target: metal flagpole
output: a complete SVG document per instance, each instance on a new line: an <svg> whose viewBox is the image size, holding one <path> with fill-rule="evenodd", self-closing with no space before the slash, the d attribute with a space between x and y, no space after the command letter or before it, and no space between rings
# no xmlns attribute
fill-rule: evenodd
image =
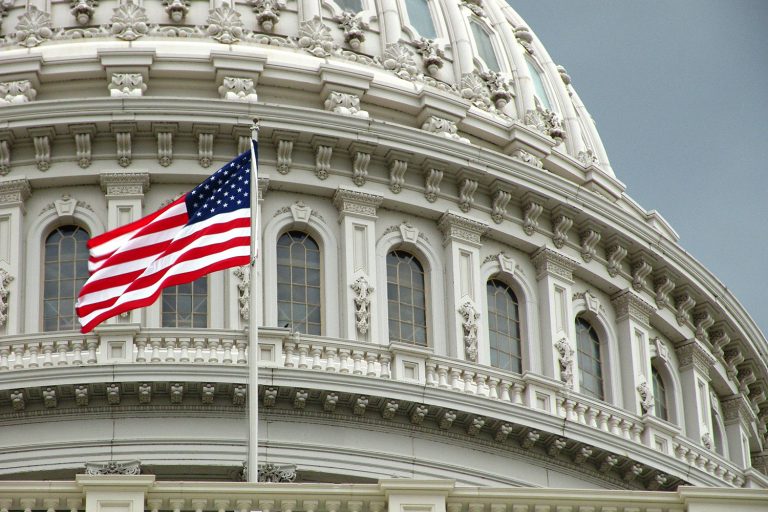
<svg viewBox="0 0 768 512"><path fill-rule="evenodd" d="M260 290L258 289L259 277L259 250L260 224L258 188L258 170L257 153L253 145L258 143L259 125L259 119L254 119L251 128L252 141L251 146L251 178L250 182L251 214L251 262L249 272L249 312L248 335L248 440L247 475L248 482L258 482L258 477L258 324L258 311L257 307Z"/></svg>

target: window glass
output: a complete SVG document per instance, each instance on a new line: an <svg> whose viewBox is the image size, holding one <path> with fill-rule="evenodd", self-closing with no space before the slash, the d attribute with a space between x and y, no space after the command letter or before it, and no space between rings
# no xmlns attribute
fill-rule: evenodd
<svg viewBox="0 0 768 512"><path fill-rule="evenodd" d="M429 6L429 0L405 0L406 8L410 24L417 30L420 36L429 39L436 39L437 35Z"/></svg>
<svg viewBox="0 0 768 512"><path fill-rule="evenodd" d="M337 5L344 11L355 13L362 11L362 0L334 0Z"/></svg>
<svg viewBox="0 0 768 512"><path fill-rule="evenodd" d="M587 321L582 318L576 318L577 349L580 381L580 388L581 392L589 396L602 400L604 399L603 380L602 371L600 342L597 334L593 327Z"/></svg>
<svg viewBox="0 0 768 512"><path fill-rule="evenodd" d="M534 93L541 103L542 106L547 109L552 110L551 104L548 97L543 81L542 75L535 65L530 60L526 58L526 62L533 82L534 89Z"/></svg>
<svg viewBox="0 0 768 512"><path fill-rule="evenodd" d="M519 312L518 303L515 295L509 286L498 280L492 279L487 282L487 292L488 314L490 345L490 361L492 366L520 373L522 372L522 365Z"/></svg>
<svg viewBox="0 0 768 512"><path fill-rule="evenodd" d="M387 256L387 281L389 340L427 346L426 323L425 282L423 267L414 256L404 251L392 251Z"/></svg>
<svg viewBox="0 0 768 512"><path fill-rule="evenodd" d="M75 303L78 293L88 277L88 260L89 254L87 246L89 235L84 229L73 225L59 227L47 237L44 249L43 331L72 330L79 328L75 311Z"/></svg>
<svg viewBox="0 0 768 512"><path fill-rule="evenodd" d="M479 54L489 69L495 71L500 71L500 67L494 50L490 36L478 23L473 20L470 23L476 46Z"/></svg>
<svg viewBox="0 0 768 512"><path fill-rule="evenodd" d="M162 326L170 328L208 328L208 277L204 276L192 282L166 288L162 292Z"/></svg>
<svg viewBox="0 0 768 512"><path fill-rule="evenodd" d="M320 335L322 330L321 313L321 267L319 246L313 238L306 233L298 231L289 231L280 237L277 244L277 267L278 325L288 327L295 331L307 334Z"/></svg>
<svg viewBox="0 0 768 512"><path fill-rule="evenodd" d="M669 419L668 413L666 389L662 378L659 372L654 368L652 368L653 392L655 402L654 409L655 415L659 418L665 420Z"/></svg>

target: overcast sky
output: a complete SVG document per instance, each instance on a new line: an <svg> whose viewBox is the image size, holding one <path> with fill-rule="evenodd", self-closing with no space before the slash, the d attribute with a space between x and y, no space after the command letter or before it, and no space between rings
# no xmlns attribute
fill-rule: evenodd
<svg viewBox="0 0 768 512"><path fill-rule="evenodd" d="M768 0L508 0L546 47L555 62L566 67L577 92L595 120L616 176L627 185L627 193L648 210L657 209L679 234L682 246L730 288L762 329L768 334L768 93Z"/></svg>

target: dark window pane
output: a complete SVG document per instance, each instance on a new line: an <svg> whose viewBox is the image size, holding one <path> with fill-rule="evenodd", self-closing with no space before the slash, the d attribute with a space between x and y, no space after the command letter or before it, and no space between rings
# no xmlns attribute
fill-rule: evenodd
<svg viewBox="0 0 768 512"><path fill-rule="evenodd" d="M425 283L423 267L413 255L403 251L393 251L387 255L387 282L389 325L389 340L415 344L426 346L427 342L426 325L426 310L425 297L423 292Z"/></svg>
<svg viewBox="0 0 768 512"><path fill-rule="evenodd" d="M277 241L278 261L277 271L278 287L278 322L280 326L287 325L297 331L310 334L321 334L321 291L320 253L318 244L308 234L298 231L289 231L281 236Z"/></svg>
<svg viewBox="0 0 768 512"><path fill-rule="evenodd" d="M500 368L518 372L522 370L519 357L521 350L521 341L519 335L519 316L517 299L512 289L505 283L497 279L491 279L486 284L489 322L488 323L491 355L493 355L491 364Z"/></svg>
<svg viewBox="0 0 768 512"><path fill-rule="evenodd" d="M192 282L166 288L162 291L162 313L161 318L163 327L179 328L208 327L208 314L207 275Z"/></svg>
<svg viewBox="0 0 768 512"><path fill-rule="evenodd" d="M82 284L87 276L87 268L88 252L87 247L88 233L80 227L71 225L57 228L45 240L43 288L43 329L47 331L60 330L69 330L77 328L74 307L76 297Z"/></svg>

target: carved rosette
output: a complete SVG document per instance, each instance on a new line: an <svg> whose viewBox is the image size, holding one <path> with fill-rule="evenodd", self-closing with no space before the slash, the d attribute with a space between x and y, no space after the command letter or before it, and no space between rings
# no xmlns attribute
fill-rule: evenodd
<svg viewBox="0 0 768 512"><path fill-rule="evenodd" d="M476 309L475 305L469 300L467 300L459 307L458 312L462 320L462 325L465 354L466 359L473 362L477 362L478 322L480 318L480 314Z"/></svg>
<svg viewBox="0 0 768 512"><path fill-rule="evenodd" d="M445 55L443 51L433 40L421 38L412 43L416 49L417 53L421 55L424 67L430 75L435 75L444 64Z"/></svg>
<svg viewBox="0 0 768 512"><path fill-rule="evenodd" d="M324 58L336 53L338 49L333 40L330 28L324 24L319 16L315 16L313 19L301 22L299 25L299 33L298 46L316 57Z"/></svg>
<svg viewBox="0 0 768 512"><path fill-rule="evenodd" d="M41 11L36 6L30 6L29 10L25 13L18 17L18 22L16 26L15 39L22 46L29 48L34 47L51 38L53 33L52 28L51 17L47 12Z"/></svg>
<svg viewBox="0 0 768 512"><path fill-rule="evenodd" d="M573 358L574 350L568 342L566 338L560 338L554 345L557 352L560 369L560 380L569 388L573 388L573 366L574 360Z"/></svg>
<svg viewBox="0 0 768 512"><path fill-rule="evenodd" d="M338 22L339 26L343 31L345 41L352 49L357 51L365 40L365 32L368 28L368 24L357 15L344 10L341 15L335 17L334 20Z"/></svg>
<svg viewBox="0 0 768 512"><path fill-rule="evenodd" d="M384 68L394 72L399 77L406 80L414 80L418 74L418 70L414 54L407 46L401 43L390 43L386 45L382 60L382 64Z"/></svg>
<svg viewBox="0 0 768 512"><path fill-rule="evenodd" d="M110 30L113 35L122 40L131 41L135 40L147 34L149 27L148 23L149 19L144 8L133 3L133 0L128 0L127 3L121 5L114 9L114 13L111 19L112 24Z"/></svg>
<svg viewBox="0 0 768 512"><path fill-rule="evenodd" d="M250 294L250 274L248 266L241 266L236 268L233 272L238 281L237 285L239 310L240 315L243 320L248 320L249 316Z"/></svg>
<svg viewBox="0 0 768 512"><path fill-rule="evenodd" d="M355 294L354 299L356 322L356 327L358 332L363 335L367 334L370 326L370 312L371 298L374 288L369 285L367 277L361 274L350 286Z"/></svg>
<svg viewBox="0 0 768 512"><path fill-rule="evenodd" d="M215 9L209 10L207 33L215 40L223 44L233 44L239 42L244 33L241 15L227 3L223 2L221 6Z"/></svg>
<svg viewBox="0 0 768 512"><path fill-rule="evenodd" d="M8 300L9 292L8 285L14 278L6 270L0 269L0 327L5 325L7 318Z"/></svg>

